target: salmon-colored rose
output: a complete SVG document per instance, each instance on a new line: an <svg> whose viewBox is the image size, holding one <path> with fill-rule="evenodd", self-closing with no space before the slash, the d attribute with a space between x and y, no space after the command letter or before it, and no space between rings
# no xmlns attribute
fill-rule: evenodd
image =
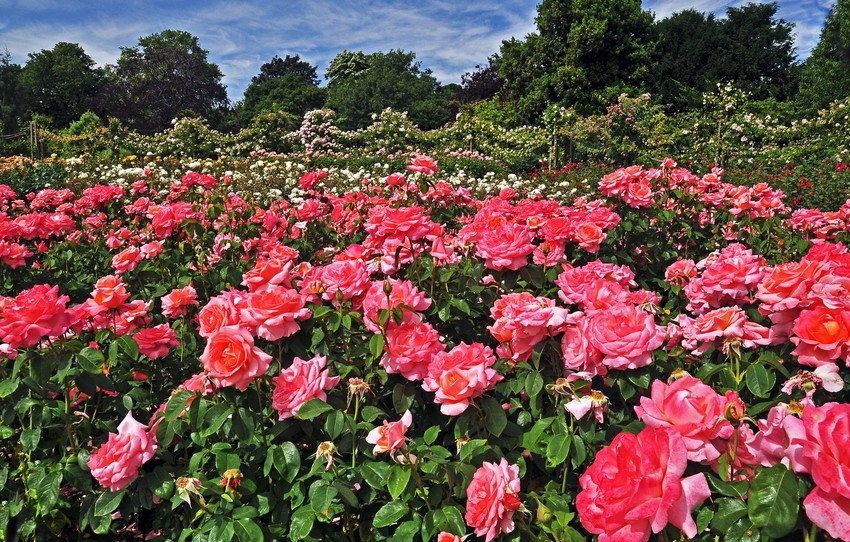
<svg viewBox="0 0 850 542"><path fill-rule="evenodd" d="M154 435L148 432L147 426L137 422L129 411L118 427L118 434L110 433L107 441L96 452L92 453L87 463L94 478L104 487L112 491L119 491L127 486L138 477L138 470L142 465L153 457L156 449L156 443Z"/></svg>
<svg viewBox="0 0 850 542"><path fill-rule="evenodd" d="M535 234L528 226L519 224L509 223L485 231L477 244L476 253L479 257L485 258L485 266L491 269L498 270L506 269L517 270L527 265L527 256L533 252L535 247L532 243Z"/></svg>
<svg viewBox="0 0 850 542"><path fill-rule="evenodd" d="M243 292L231 289L220 294L212 298L199 312L197 317L198 325L198 333L203 337L208 338L216 331L222 327L239 324L241 322L240 315L240 309L244 304L244 300L245 296Z"/></svg>
<svg viewBox="0 0 850 542"><path fill-rule="evenodd" d="M101 278L96 282L94 291L92 293L92 298L98 310L106 310L115 309L121 306L130 296L126 289L126 285L122 281L121 277L114 275L109 275Z"/></svg>
<svg viewBox="0 0 850 542"><path fill-rule="evenodd" d="M467 344L462 342L448 352L439 352L428 366L428 374L423 382L423 388L428 391L435 392L435 401L441 405L441 412L446 415L459 415L468 408L470 400L479 396L503 379L502 375L492 368L496 360L491 348L479 343Z"/></svg>
<svg viewBox="0 0 850 542"><path fill-rule="evenodd" d="M590 344L603 354L602 362L610 368L619 369L628 369L642 367L651 364L651 353L664 342L665 335L664 328L656 325L652 315L629 304L622 304L595 313L591 316L587 328L587 336Z"/></svg>
<svg viewBox="0 0 850 542"><path fill-rule="evenodd" d="M189 306L198 306L197 295L195 288L191 284L181 288L172 290L170 293L162 297L162 311L164 316L174 318L185 315Z"/></svg>
<svg viewBox="0 0 850 542"><path fill-rule="evenodd" d="M846 357L850 344L850 311L834 311L819 307L813 310L803 310L793 324L791 342L797 346L791 353L797 356L799 364L815 367L835 362L838 358Z"/></svg>
<svg viewBox="0 0 850 542"><path fill-rule="evenodd" d="M42 284L23 291L11 301L6 303L0 314L0 338L12 349L33 347L44 338L60 335L65 332L72 323L72 315L65 309L70 297L63 295L59 297L58 292L59 287Z"/></svg>
<svg viewBox="0 0 850 542"><path fill-rule="evenodd" d="M385 336L386 347L380 363L389 373L399 373L409 380L420 380L428 373L428 365L436 354L445 350L445 346L441 343L439 334L429 323L412 321L399 324L390 323Z"/></svg>
<svg viewBox="0 0 850 542"><path fill-rule="evenodd" d="M254 340L248 330L238 326L224 326L210 336L204 351L200 358L208 374L217 380L220 386L232 386L244 391L256 377L266 373L272 357L254 345Z"/></svg>
<svg viewBox="0 0 850 542"><path fill-rule="evenodd" d="M241 319L244 323L255 328L257 336L273 341L292 335L301 329L298 322L309 318L312 314L310 310L305 307L305 298L295 290L281 286L267 284L246 297L246 306L240 310Z"/></svg>
<svg viewBox="0 0 850 542"><path fill-rule="evenodd" d="M157 359L163 357L168 354L170 348L178 346L180 344L174 331L167 322L150 328L145 328L141 330L133 336L139 348L140 353L152 359Z"/></svg>

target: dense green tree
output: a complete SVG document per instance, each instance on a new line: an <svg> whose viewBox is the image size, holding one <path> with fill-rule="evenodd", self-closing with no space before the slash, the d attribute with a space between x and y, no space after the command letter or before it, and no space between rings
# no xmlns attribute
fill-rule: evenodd
<svg viewBox="0 0 850 542"><path fill-rule="evenodd" d="M109 114L122 120L135 129L145 132L161 130L169 126L172 119L187 115L199 115L212 120L229 104L225 88L221 82L222 74L218 66L207 59L208 52L200 47L198 38L184 31L166 30L165 31L140 38L137 47L122 48L103 102Z"/></svg>
<svg viewBox="0 0 850 542"><path fill-rule="evenodd" d="M718 59L719 31L719 23L711 13L707 15L692 9L688 9L663 19L656 24L658 39L654 62L649 75L650 91L659 102L673 106L673 110L685 110L695 108L702 103L702 93L712 89L719 77L715 68Z"/></svg>
<svg viewBox="0 0 850 542"><path fill-rule="evenodd" d="M7 51L3 51L0 55L0 134L7 134L18 131L19 121L25 108L21 78L22 67L11 62L11 54Z"/></svg>
<svg viewBox="0 0 850 542"><path fill-rule="evenodd" d="M850 0L839 0L830 9L818 43L802 66L800 86L796 101L800 112L807 116L812 116L820 109L825 108L830 102L850 96Z"/></svg>
<svg viewBox="0 0 850 542"><path fill-rule="evenodd" d="M336 112L339 126L347 129L362 128L371 124L373 115L387 108L408 112L408 118L422 129L432 129L440 126L452 119L450 102L453 96L451 88L447 92L432 75L430 70L422 70L419 63L415 61L415 54L393 49L388 53L379 52L366 55L345 51L331 62L328 71L329 82L326 106ZM366 62L365 68L362 60L365 56Z"/></svg>
<svg viewBox="0 0 850 542"><path fill-rule="evenodd" d="M64 128L91 107L91 100L98 93L103 81L102 71L96 68L93 59L87 55L82 47L75 43L59 42L51 49L29 54L29 59L21 73L21 81L26 107L29 113L42 115L52 118L56 127Z"/></svg>
<svg viewBox="0 0 850 542"><path fill-rule="evenodd" d="M499 74L506 79L506 97L517 104L522 120L537 121L548 104L557 103L583 111L596 110L620 92L643 88L653 48L652 14L642 10L640 0L543 0L539 6L536 20L537 32L526 37L524 41L514 40L503 42L500 52Z"/></svg>
<svg viewBox="0 0 850 542"><path fill-rule="evenodd" d="M318 86L319 80L314 66L300 59L298 55L292 57L288 55L283 60L276 56L269 62L261 66L260 74L254 77L245 92L243 100L239 106L239 118L245 126L260 113L285 112L301 118L307 111L323 107L326 91Z"/></svg>
<svg viewBox="0 0 850 542"><path fill-rule="evenodd" d="M752 93L752 97L757 100L771 98L782 101L791 98L798 87L798 74L793 43L793 25L776 17L778 8L776 3L755 4L751 3L741 7L729 7L719 29L720 41L712 68L721 81L730 81L743 90Z"/></svg>

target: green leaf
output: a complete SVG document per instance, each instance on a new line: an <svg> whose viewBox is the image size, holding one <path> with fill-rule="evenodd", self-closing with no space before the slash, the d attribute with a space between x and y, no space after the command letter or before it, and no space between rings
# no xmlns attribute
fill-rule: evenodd
<svg viewBox="0 0 850 542"><path fill-rule="evenodd" d="M378 528L386 527L395 523L405 515L408 511L408 507L406 503L399 501L391 501L380 508L375 515L373 522L373 527Z"/></svg>
<svg viewBox="0 0 850 542"><path fill-rule="evenodd" d="M745 502L741 500L725 498L720 498L716 500L718 508L711 522L712 529L719 533L724 533L737 521L747 515L747 506Z"/></svg>
<svg viewBox="0 0 850 542"><path fill-rule="evenodd" d="M731 526L729 528L724 534L724 540L730 542L758 542L761 540L760 531L754 527L749 519L744 517Z"/></svg>
<svg viewBox="0 0 850 542"><path fill-rule="evenodd" d="M383 489L386 485L388 480L390 465L382 462L373 462L364 462L360 468L360 472L366 482L375 489Z"/></svg>
<svg viewBox="0 0 850 542"><path fill-rule="evenodd" d="M423 436L424 441L428 446L434 443L439 435L440 431L440 426L432 426L426 430Z"/></svg>
<svg viewBox="0 0 850 542"><path fill-rule="evenodd" d="M256 523L250 519L238 519L240 520L233 522L235 534L240 541L245 542L259 542L266 539L261 528Z"/></svg>
<svg viewBox="0 0 850 542"><path fill-rule="evenodd" d="M286 469L286 474L285 478L287 482L293 482L297 476L301 466L301 459L300 454L296 446L291 442L286 442L279 446L283 453Z"/></svg>
<svg viewBox="0 0 850 542"><path fill-rule="evenodd" d="M301 406L297 414L298 419L309 420L333 409L333 407L320 399L316 398L311 399Z"/></svg>
<svg viewBox="0 0 850 542"><path fill-rule="evenodd" d="M186 409L186 404L194 394L193 392L186 390L180 390L173 394L167 403L164 416L164 422L169 423L174 422Z"/></svg>
<svg viewBox="0 0 850 542"><path fill-rule="evenodd" d="M327 517L333 500L338 494L337 488L321 480L312 484L309 491L308 496L310 502L310 506L317 516L323 516Z"/></svg>
<svg viewBox="0 0 850 542"><path fill-rule="evenodd" d="M371 354L373 358L379 358L382 354L384 350L384 338L381 334L377 334L372 336L369 342L369 349Z"/></svg>
<svg viewBox="0 0 850 542"><path fill-rule="evenodd" d="M122 490L117 492L107 491L100 495L97 499L94 506L94 516L109 516L117 509L126 493L126 490Z"/></svg>
<svg viewBox="0 0 850 542"><path fill-rule="evenodd" d="M55 471L47 474L39 481L37 488L37 494L39 498L39 507L42 515L51 510L57 505L62 480L63 476L61 471Z"/></svg>
<svg viewBox="0 0 850 542"><path fill-rule="evenodd" d="M556 467L564 462L569 454L572 442L572 438L568 433L554 435L548 442L546 453L548 465L552 467Z"/></svg>
<svg viewBox="0 0 850 542"><path fill-rule="evenodd" d="M41 438L41 427L35 427L33 428L23 429L21 433L21 438L22 450L25 452L30 452L35 450Z"/></svg>
<svg viewBox="0 0 850 542"><path fill-rule="evenodd" d="M390 542L413 542L415 535L419 532L420 526L420 522L418 518L414 518L414 520L404 522L399 525L393 534Z"/></svg>
<svg viewBox="0 0 850 542"><path fill-rule="evenodd" d="M217 432L228 418L232 415L233 411L231 405L225 403L221 403L210 408L204 417L204 427L201 428L200 433L200 437L207 437Z"/></svg>
<svg viewBox="0 0 850 542"><path fill-rule="evenodd" d="M495 399L491 397L483 397L481 400L481 407L484 412L486 421L486 428L493 436L498 437L501 435L507 425L507 416L501 404Z"/></svg>
<svg viewBox="0 0 850 542"><path fill-rule="evenodd" d="M799 498L796 479L794 474L780 464L770 468L759 470L754 477L750 491L748 502L748 515L754 526L762 529L765 535L772 538L779 538L785 536L793 530L796 524L799 511Z"/></svg>
<svg viewBox="0 0 850 542"><path fill-rule="evenodd" d="M543 390L544 382L540 373L536 371L533 371L528 373L525 380L525 390L530 397L535 397Z"/></svg>
<svg viewBox="0 0 850 542"><path fill-rule="evenodd" d="M92 347L84 347L76 356L76 361L80 368L89 373L94 374L101 374L103 371L103 366L105 359L102 352Z"/></svg>
<svg viewBox="0 0 850 542"><path fill-rule="evenodd" d="M0 398L4 398L7 397L16 391L20 383L20 380L16 378L4 380L0 383Z"/></svg>
<svg viewBox="0 0 850 542"><path fill-rule="evenodd" d="M7 439L15 434L15 430L7 425L0 424L0 440Z"/></svg>
<svg viewBox="0 0 850 542"><path fill-rule="evenodd" d="M739 499L744 501L749 489L749 482L745 480L734 482L724 482L712 474L708 474L706 477L711 490L722 495Z"/></svg>
<svg viewBox="0 0 850 542"><path fill-rule="evenodd" d="M776 382L776 376L772 371L768 371L762 364L754 364L748 368L745 375L747 388L755 395L762 398L768 397Z"/></svg>
<svg viewBox="0 0 850 542"><path fill-rule="evenodd" d="M345 429L345 414L340 411L334 411L328 415L325 424L325 430L331 440L334 440L342 434Z"/></svg>
<svg viewBox="0 0 850 542"><path fill-rule="evenodd" d="M302 506L293 513L290 520L290 524L289 539L295 541L300 540L308 536L316 519L313 511L310 507Z"/></svg>
<svg viewBox="0 0 850 542"><path fill-rule="evenodd" d="M404 492L409 482L411 475L411 469L400 465L393 465L390 471L387 484L387 487L393 499L398 499L400 495Z"/></svg>

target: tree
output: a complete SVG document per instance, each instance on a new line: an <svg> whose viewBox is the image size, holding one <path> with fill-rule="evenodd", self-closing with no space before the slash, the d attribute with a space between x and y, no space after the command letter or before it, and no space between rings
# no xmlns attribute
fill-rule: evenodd
<svg viewBox="0 0 850 542"><path fill-rule="evenodd" d="M539 6L536 22L538 32L527 36L525 41L512 40L503 42L500 52L499 74L505 78L506 97L517 104L521 118L527 122L538 121L547 105L555 103L587 112L598 110L613 97L626 90L642 89L647 75L653 47L652 14L642 10L640 0L543 0Z"/></svg>
<svg viewBox="0 0 850 542"><path fill-rule="evenodd" d="M347 129L362 128L370 125L373 115L387 108L408 112L408 118L424 130L432 129L443 125L451 119L450 96L428 70L421 70L419 63L415 62L415 54L392 49L389 53L378 52L367 55L345 51L331 62L326 76L330 77L326 106L337 113L339 126Z"/></svg>
<svg viewBox="0 0 850 542"><path fill-rule="evenodd" d="M720 24L720 41L713 68L721 81L730 81L743 90L751 93L755 100L771 98L782 101L794 96L799 82L793 43L793 25L782 19L776 19L777 3L757 4L751 3L739 8L727 7L726 17Z"/></svg>
<svg viewBox="0 0 850 542"><path fill-rule="evenodd" d="M276 56L269 62L261 66L260 74L254 77L245 92L243 100L239 107L239 116L243 124L247 124L252 119L261 113L276 112L285 112L301 118L309 110L321 108L325 99L325 90L318 87L319 81L315 67L304 61L297 55L291 58L288 54L284 60Z"/></svg>
<svg viewBox="0 0 850 542"><path fill-rule="evenodd" d="M59 42L51 49L29 54L29 59L21 73L21 82L28 111L50 117L57 127L65 127L91 107L91 99L98 93L103 81L103 73L95 67L95 63L85 52L81 46L75 43Z"/></svg>
<svg viewBox="0 0 850 542"><path fill-rule="evenodd" d="M23 92L21 78L22 67L11 62L11 53L4 50L0 55L0 134L9 134L18 130L19 122L24 110Z"/></svg>
<svg viewBox="0 0 850 542"><path fill-rule="evenodd" d="M492 98L498 94L502 87L505 80L499 75L497 65L499 60L498 55L494 55L489 58L486 66L476 66L475 71L468 72L462 75L460 88L457 94L457 100L463 104L472 103Z"/></svg>
<svg viewBox="0 0 850 542"><path fill-rule="evenodd" d="M184 31L166 30L165 31L140 38L137 47L122 48L121 54L113 71L108 93L104 101L110 115L117 117L135 129L147 132L161 130L169 126L172 119L182 116L195 115L211 118L227 107L228 101L225 86L220 82L223 76L218 66L207 60L208 52L200 47L198 38Z"/></svg>
<svg viewBox="0 0 850 542"><path fill-rule="evenodd" d="M803 115L812 116L832 102L850 96L850 0L839 0L830 9L820 36L819 41L809 57L803 64L801 69L799 93L796 98L797 107Z"/></svg>
<svg viewBox="0 0 850 542"><path fill-rule="evenodd" d="M692 9L688 9L674 14L656 23L658 39L653 66L649 74L650 90L657 101L670 105L674 111L688 110L698 107L702 102L702 94L713 89L719 78L716 67L718 58L728 59L718 51L720 43L719 24L712 14L707 15Z"/></svg>

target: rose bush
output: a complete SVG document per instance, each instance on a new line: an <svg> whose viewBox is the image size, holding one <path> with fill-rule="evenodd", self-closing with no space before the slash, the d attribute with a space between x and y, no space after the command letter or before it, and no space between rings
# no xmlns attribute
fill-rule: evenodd
<svg viewBox="0 0 850 542"><path fill-rule="evenodd" d="M290 165L293 194L241 190L229 175L153 168L121 171L121 182L96 184L80 162L79 190L50 188L26 195L0 185L0 242L18 245L0 267L0 449L8 460L0 466L0 529L24 539L177 540L548 540L680 538L743 540L847 536L847 411L850 287L847 214L788 209L782 193L768 186L732 187L718 168L699 176L667 159L657 168L634 167L603 173L570 201L545 198L486 177L474 181L480 193L465 188L473 182L410 150L411 164L346 178L305 164Z"/></svg>

